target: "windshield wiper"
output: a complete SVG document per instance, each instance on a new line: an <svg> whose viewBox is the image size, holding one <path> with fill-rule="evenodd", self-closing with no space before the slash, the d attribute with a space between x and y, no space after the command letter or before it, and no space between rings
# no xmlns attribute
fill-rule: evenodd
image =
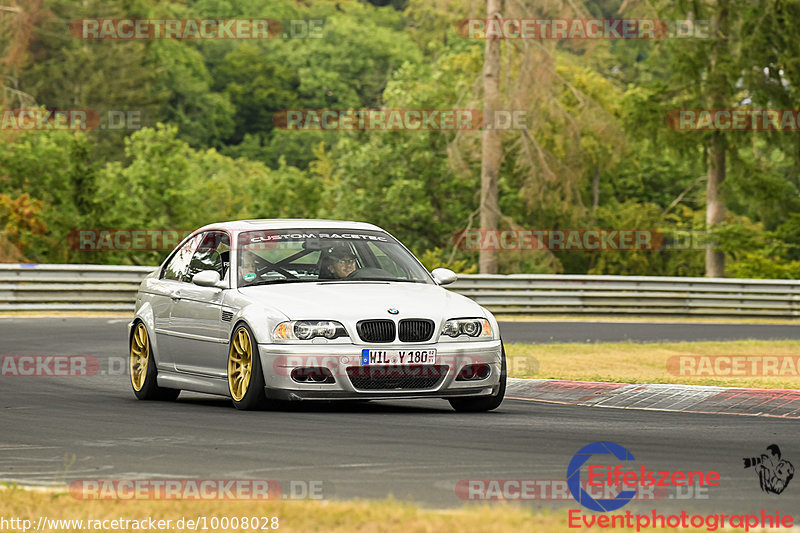
<svg viewBox="0 0 800 533"><path fill-rule="evenodd" d="M328 279L316 280L320 283L326 283L335 282L339 283L346 282L346 283L363 281L372 282L395 282L418 283L425 283L424 281L392 278L361 277L349 279L347 278L335 279Z"/></svg>
<svg viewBox="0 0 800 533"><path fill-rule="evenodd" d="M414 280L403 279L391 278L360 278L354 281L378 281L395 282L416 283L420 283L420 281Z"/></svg>
<svg viewBox="0 0 800 533"><path fill-rule="evenodd" d="M240 287L243 288L262 285L266 285L286 283L307 282L316 281L314 280L306 280L302 279L284 278L286 279L266 280L256 281Z"/></svg>

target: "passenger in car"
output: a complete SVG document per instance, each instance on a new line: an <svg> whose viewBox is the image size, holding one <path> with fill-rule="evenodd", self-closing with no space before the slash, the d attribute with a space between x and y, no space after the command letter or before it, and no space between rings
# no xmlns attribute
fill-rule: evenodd
<svg viewBox="0 0 800 533"><path fill-rule="evenodd" d="M244 251L241 255L241 263L239 267L240 276L240 280L244 282L251 282L257 279L256 258L255 253Z"/></svg>

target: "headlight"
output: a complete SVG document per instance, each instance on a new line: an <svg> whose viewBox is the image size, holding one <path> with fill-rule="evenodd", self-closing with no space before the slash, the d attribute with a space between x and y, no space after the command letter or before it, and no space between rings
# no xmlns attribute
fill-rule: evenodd
<svg viewBox="0 0 800 533"><path fill-rule="evenodd" d="M319 320L313 321L305 320L303 321L293 321L283 322L277 325L273 332L273 338L280 340L309 340L319 336L328 339L335 339L341 337L349 337L344 327L341 323L334 321L323 321Z"/></svg>
<svg viewBox="0 0 800 533"><path fill-rule="evenodd" d="M461 335L465 335L474 338L492 338L492 330L489 321L485 319L473 318L475 319L456 319L448 320L444 325L441 332L442 336L447 336L455 338Z"/></svg>

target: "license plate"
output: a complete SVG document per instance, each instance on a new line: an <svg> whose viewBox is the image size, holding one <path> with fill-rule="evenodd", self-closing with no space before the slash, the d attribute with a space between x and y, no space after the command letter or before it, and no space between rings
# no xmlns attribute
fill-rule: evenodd
<svg viewBox="0 0 800 533"><path fill-rule="evenodd" d="M377 350L363 349L361 362L362 366L377 365L396 365L419 364L434 364L436 357L436 349L414 350Z"/></svg>

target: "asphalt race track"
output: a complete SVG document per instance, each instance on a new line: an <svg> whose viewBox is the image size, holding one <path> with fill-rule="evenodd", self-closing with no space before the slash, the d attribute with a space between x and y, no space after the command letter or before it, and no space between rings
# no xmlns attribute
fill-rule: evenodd
<svg viewBox="0 0 800 533"><path fill-rule="evenodd" d="M302 404L295 408L264 412L237 412L225 398L185 393L174 403L139 402L133 398L124 366L127 356L125 333L126 319L2 318L0 322L0 355L90 355L100 359L100 371L92 377L0 377L0 481L37 485L61 485L79 479L247 478L279 480L285 488L315 482L323 498L381 498L391 495L439 508L462 505L455 489L460 480L507 479L564 480L571 457L582 447L594 441L611 441L626 447L647 470L719 471L722 484L701 492L676 492L674 487L657 502L633 502L622 510L694 511L706 513L775 511L799 513L800 479L795 479L781 496L762 493L754 469L743 469L742 457L760 456L770 443L780 444L784 458L800 467L800 429L796 421L762 417L695 414L566 406L508 399L495 413L458 415L440 400L329 404ZM610 335L608 325L569 323L583 343L594 334ZM535 507L578 508L575 500L534 500L523 503ZM525 325L516 323L507 328L509 340L517 340ZM792 332L759 325L752 327L769 335ZM632 338L639 338L638 325L620 324ZM736 324L737 334L751 329ZM710 332L717 326L697 324Z"/></svg>

